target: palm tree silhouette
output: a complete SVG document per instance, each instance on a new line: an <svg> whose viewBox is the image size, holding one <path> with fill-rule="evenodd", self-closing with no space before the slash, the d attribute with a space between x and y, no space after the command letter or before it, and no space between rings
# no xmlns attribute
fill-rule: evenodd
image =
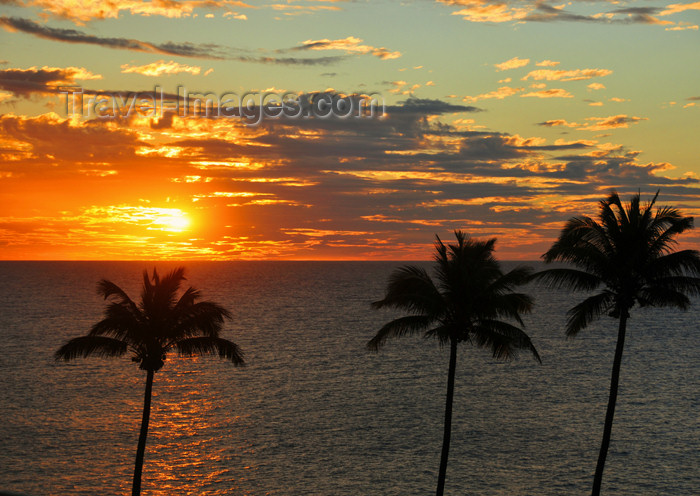
<svg viewBox="0 0 700 496"><path fill-rule="evenodd" d="M536 273L534 277L555 288L589 291L600 290L569 310L566 332L567 336L574 336L592 321L605 313L619 320L618 335L612 371L611 382L603 435L593 485L592 496L600 495L603 472L611 436L627 322L634 304L641 306L674 307L685 310L690 304L688 295L700 295L700 253L694 250L673 251L676 236L693 227L693 218L682 216L676 208L662 207L653 210L659 191L646 206L641 205L640 194L634 195L625 209L616 191L600 203L600 211L598 220L583 216L570 219L551 248L542 257L548 263L557 261L572 264L577 268L555 268Z"/></svg>
<svg viewBox="0 0 700 496"><path fill-rule="evenodd" d="M408 265L397 269L390 277L384 299L373 303L374 308L389 307L408 311L410 315L398 318L384 325L366 345L370 350L377 351L390 338L424 332L424 336L438 339L441 344L449 344L450 350L443 439L436 496L443 496L451 433L452 408L458 343L465 342L490 349L494 358L507 359L514 357L519 349L528 349L540 363L540 358L530 339L523 330L500 319L511 319L523 326L520 314L531 311L533 301L528 295L513 292L514 288L527 282L531 274L529 268L519 267L505 274L493 254L495 239L485 241L473 240L461 231L454 231L458 243L445 246L437 235L435 246L435 282L422 267Z"/></svg>
<svg viewBox="0 0 700 496"><path fill-rule="evenodd" d="M144 270L141 300L138 305L119 287L111 281L101 280L98 284L98 293L106 299L111 299L105 310L104 319L93 325L88 335L71 339L55 353L55 359L67 361L92 355L107 357L121 356L129 351L134 362L147 372L143 414L136 456L132 491L132 496L139 496L141 487L141 479L150 413L152 386L155 372L161 369L169 351L175 350L181 355L217 354L237 365L244 365L243 355L237 344L219 337L225 318L232 318L227 310L215 303L207 301L198 301L201 292L191 287L178 296L184 277L185 268L181 267L174 270L161 279L154 268L152 278Z"/></svg>

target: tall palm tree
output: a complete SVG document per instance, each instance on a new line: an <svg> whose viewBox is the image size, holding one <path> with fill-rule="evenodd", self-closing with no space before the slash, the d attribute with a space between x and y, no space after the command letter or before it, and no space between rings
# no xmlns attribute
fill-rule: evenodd
<svg viewBox="0 0 700 496"><path fill-rule="evenodd" d="M693 227L693 217L683 217L676 208L666 207L654 208L659 191L646 205L641 205L640 194L634 195L627 206L623 206L616 191L600 203L600 212L597 220L584 216L570 219L551 248L542 256L545 262L565 262L577 268L554 268L535 274L535 278L543 281L552 287L597 292L569 310L566 332L567 336L574 336L591 322L604 314L618 319L618 336L613 364L609 396L602 440L594 480L592 496L600 495L603 471L610 441L619 381L619 376L627 323L632 308L636 303L640 306L674 307L685 310L690 304L689 295L700 295L700 253L694 250L672 251L677 242L674 237Z"/></svg>
<svg viewBox="0 0 700 496"><path fill-rule="evenodd" d="M529 337L523 330L500 319L511 319L523 326L520 314L531 311L533 301L528 295L513 292L514 288L526 282L531 274L527 267L520 267L503 274L499 262L492 256L496 239L485 241L473 240L461 231L454 231L458 243L447 246L436 235L434 281L422 267L408 265L397 269L390 277L384 299L373 303L374 309L387 307L408 311L409 315L395 319L384 325L367 344L369 350L376 351L390 338L423 332L425 337L435 338L442 344L449 344L450 352L442 448L436 496L443 496L451 434L452 410L458 343L465 342L490 349L494 358L507 359L514 357L518 349L528 349L539 362L539 356Z"/></svg>
<svg viewBox="0 0 700 496"><path fill-rule="evenodd" d="M150 413L152 386L155 372L161 369L169 351L175 350L181 355L217 354L238 366L244 364L243 354L236 344L219 336L225 319L231 317L230 313L218 304L207 301L199 301L200 291L190 287L178 296L184 278L184 268L180 267L174 270L161 279L154 268L152 278L144 271L141 301L137 304L119 287L111 281L101 280L98 284L98 293L106 299L111 299L105 310L104 319L93 325L88 335L71 339L55 353L55 359L67 361L92 355L107 357L121 356L130 351L132 358L146 374L146 385L142 420L136 456L132 492L132 496L140 495L142 472Z"/></svg>

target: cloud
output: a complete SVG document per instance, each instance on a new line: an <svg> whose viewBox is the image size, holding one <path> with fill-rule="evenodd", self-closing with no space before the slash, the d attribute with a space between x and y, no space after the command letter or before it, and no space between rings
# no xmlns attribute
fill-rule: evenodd
<svg viewBox="0 0 700 496"><path fill-rule="evenodd" d="M245 14L241 14L234 12L229 11L223 14L223 17L226 18L228 17L239 20L248 20L248 18Z"/></svg>
<svg viewBox="0 0 700 496"><path fill-rule="evenodd" d="M680 4L671 4L667 6L665 10L659 12L658 14L661 16L665 16L674 14L682 12L689 10L700 10L700 0L699 2Z"/></svg>
<svg viewBox="0 0 700 496"><path fill-rule="evenodd" d="M573 125L562 119L554 119L556 120L551 120L545 121L538 123L538 125L546 127L555 127L560 126L573 127L577 126L577 124L573 124Z"/></svg>
<svg viewBox="0 0 700 496"><path fill-rule="evenodd" d="M291 49L296 51L315 50L340 50L350 54L370 54L383 60L400 58L401 53L397 51L392 51L384 47L376 47L361 44L363 40L352 36L346 38L333 40L328 39L312 40L310 39L305 41L300 45Z"/></svg>
<svg viewBox="0 0 700 496"><path fill-rule="evenodd" d="M553 6L544 2L540 2L536 4L534 11L528 14L524 19L525 21L538 22L549 22L562 21L592 23L613 24L644 24L657 25L674 24L669 21L661 21L651 15L658 13L659 9L652 7L640 7L624 8L602 13L591 15L584 15L578 14L564 10L564 6ZM620 15L627 16L621 19L615 17Z"/></svg>
<svg viewBox="0 0 700 496"><path fill-rule="evenodd" d="M137 147L144 145L136 132L118 128L114 129L99 124L83 123L66 118L62 118L52 112L36 117L28 117L5 114L0 116L0 127L5 137L20 145L17 151L19 156L31 161L70 164L70 168L83 167L80 163L104 164L109 162L113 164L133 159ZM81 146L74 146L77 142Z"/></svg>
<svg viewBox="0 0 700 496"><path fill-rule="evenodd" d="M676 31L693 30L697 31L700 27L698 25L687 22L679 22L676 26L670 27L665 28L666 31Z"/></svg>
<svg viewBox="0 0 700 496"><path fill-rule="evenodd" d="M523 67L529 64L530 59L520 59L517 56L509 60L499 64L495 64L495 67L500 71L508 70Z"/></svg>
<svg viewBox="0 0 700 496"><path fill-rule="evenodd" d="M564 9L568 6L578 7L576 2L553 6L545 0L526 0L514 2L503 0L436 0L440 3L459 8L451 14L458 15L471 22L490 22L494 23L511 22L517 23L532 22L579 22L591 24L623 25L627 24L674 25L672 21L660 20L654 15L663 16L698 8L698 2L691 4L676 4L670 5L664 10L654 7L634 7L624 8L593 14L583 14ZM616 4L617 2L608 0L608 3Z"/></svg>
<svg viewBox="0 0 700 496"><path fill-rule="evenodd" d="M654 16L665 16L681 12L700 9L700 2L689 4L677 4L669 5L665 10L655 7L629 7L591 14L582 14L564 9L568 6L576 6L576 2L554 6L544 0L525 0L517 2L511 2L503 0L436 0L441 3L462 8L451 15L459 15L471 22L491 22L495 23L510 22L516 23L535 22L580 22L590 24L599 24L618 25L639 24L669 26L665 28L667 31L694 30L698 29L697 25L686 22L675 23L671 21L660 19ZM610 0L605 0L609 3L616 4L617 2Z"/></svg>
<svg viewBox="0 0 700 496"><path fill-rule="evenodd" d="M546 127L555 127L562 126L572 128L579 130L594 131L598 131L623 128L628 128L630 124L634 124L649 118L631 117L624 114L605 117L589 117L584 120L589 122L582 123L570 122L562 119L550 120L538 123L538 125Z"/></svg>
<svg viewBox="0 0 700 496"><path fill-rule="evenodd" d="M295 119L265 120L257 128L246 128L236 119L192 119L171 114L169 124L152 128L150 119L135 119L130 122L77 121L50 114L32 118L9 115L1 116L0 181L7 181L16 198L11 204L0 196L0 241L8 258L47 245L55 258L80 258L95 253L116 258L165 257L221 259L242 258L421 258L434 234L462 228L479 237L497 237L513 256L532 258L543 252L569 216L595 210L595 203L613 183L624 194L661 188L665 199L676 204L698 200L697 177L664 177L670 163L639 163L638 154L617 144L578 139L549 141L539 136L521 136L503 131L475 131L466 126L451 125L458 113L478 111L473 107L432 100L411 98L388 107L383 119ZM584 120L589 127L630 125L638 117L614 116ZM193 219L191 233L170 232L168 216L180 217L183 212Z"/></svg>
<svg viewBox="0 0 700 496"><path fill-rule="evenodd" d="M557 66L561 63L560 62L548 60L544 60L540 62L538 62L534 65L541 67L553 67Z"/></svg>
<svg viewBox="0 0 700 496"><path fill-rule="evenodd" d="M525 18L532 9L532 6L518 7L512 7L508 2L502 1L476 0L438 0L439 2L453 6L461 7L459 11L452 12L452 15L460 16L464 19L473 22L488 22L499 23L519 20Z"/></svg>
<svg viewBox="0 0 700 496"><path fill-rule="evenodd" d="M475 96L465 96L463 99L464 102L470 103L486 99L498 99L500 100L516 94L520 92L524 91L524 87L516 88L504 86L493 91Z"/></svg>
<svg viewBox="0 0 700 496"><path fill-rule="evenodd" d="M81 23L96 19L119 18L121 12L126 11L133 15L150 16L161 16L171 18L191 17L195 9L228 9L232 7L252 8L252 6L242 1L230 0L153 0L149 1L137 0L121 0L117 2L110 0L91 0L86 2L77 0L28 0L21 3L39 7L56 17L68 19ZM227 11L224 15L231 13Z"/></svg>
<svg viewBox="0 0 700 496"><path fill-rule="evenodd" d="M225 48L214 44L199 45L187 42L181 43L169 42L157 44L126 38L103 37L92 35L73 29L53 28L41 25L27 19L2 16L0 20L0 26L10 31L19 31L45 39L69 43L76 43L96 45L109 48L183 56L200 58L223 59Z"/></svg>
<svg viewBox="0 0 700 496"><path fill-rule="evenodd" d="M531 78L535 80L562 81L574 81L591 79L595 77L603 77L613 73L613 71L605 69L587 69L561 70L542 69L532 71L522 78L522 80L527 80Z"/></svg>
<svg viewBox="0 0 700 496"><path fill-rule="evenodd" d="M552 98L573 98L573 95L567 91L563 89L549 89L535 92L532 92L520 95L522 97Z"/></svg>
<svg viewBox="0 0 700 496"><path fill-rule="evenodd" d="M586 86L590 89L593 90L599 90L607 88L602 84L600 83L595 82L597 83L592 83Z"/></svg>
<svg viewBox="0 0 700 496"><path fill-rule="evenodd" d="M25 69L12 68L0 69L0 89L6 90L17 96L26 98L34 94L51 94L60 92L62 86L75 86L77 80L91 80L102 79L101 75L94 74L82 67L71 67L61 68L45 66L41 68L33 67Z"/></svg>
<svg viewBox="0 0 700 496"><path fill-rule="evenodd" d="M644 120L648 120L647 118L633 117L629 117L623 114L612 116L603 118L591 117L585 119L594 123L594 124L585 126L585 130L596 131L621 128L628 128L630 124L634 124Z"/></svg>
<svg viewBox="0 0 700 496"><path fill-rule="evenodd" d="M283 11L285 16L294 16L310 14L320 11L338 11L342 10L340 7L331 5L295 5L278 3L276 4L269 4L264 7L279 11ZM333 1L335 0L328 0Z"/></svg>
<svg viewBox="0 0 700 496"><path fill-rule="evenodd" d="M189 66L172 61L166 62L163 59L149 64L138 66L127 64L121 64L121 73L131 73L140 74L145 76L156 77L181 73L187 73L197 75L201 72L201 67L197 66Z"/></svg>
<svg viewBox="0 0 700 496"><path fill-rule="evenodd" d="M242 50L231 49L217 44L196 44L188 42L177 43L169 42L156 44L134 39L95 36L73 29L52 28L47 26L43 26L27 19L1 16L0 25L8 31L19 31L45 39L69 43L90 44L109 48L196 58L227 60L266 64L311 66L318 65L329 65L342 60L343 56L335 56L311 58L282 57L250 55L232 55L232 52L242 52Z"/></svg>

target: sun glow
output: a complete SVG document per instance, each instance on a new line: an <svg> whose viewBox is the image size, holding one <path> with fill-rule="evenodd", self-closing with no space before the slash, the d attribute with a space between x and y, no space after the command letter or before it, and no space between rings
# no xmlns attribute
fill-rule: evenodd
<svg viewBox="0 0 700 496"><path fill-rule="evenodd" d="M86 220L88 225L94 226L106 224L117 224L128 225L148 230L154 230L179 233L188 229L191 223L190 218L186 212L178 208L168 208L144 206L118 205L117 206L99 207L95 206L85 210L83 216Z"/></svg>
<svg viewBox="0 0 700 496"><path fill-rule="evenodd" d="M153 223L151 229L157 229L170 232L182 232L188 229L191 223L186 213L178 209L157 209L163 211L154 214Z"/></svg>

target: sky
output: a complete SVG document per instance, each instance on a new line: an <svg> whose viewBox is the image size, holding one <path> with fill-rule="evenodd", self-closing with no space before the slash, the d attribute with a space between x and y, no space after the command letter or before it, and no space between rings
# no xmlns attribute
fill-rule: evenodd
<svg viewBox="0 0 700 496"><path fill-rule="evenodd" d="M435 234L448 241L457 228L476 238L497 238L497 255L504 259L539 259L571 216L597 214L597 203L615 189L624 199L639 191L647 199L660 189L659 204L677 206L684 215L700 216L700 2L645 1L359 0L275 0L262 2L229 0L0 0L0 259L9 260L412 260L429 259ZM681 237L683 247L700 247L700 229Z"/></svg>

